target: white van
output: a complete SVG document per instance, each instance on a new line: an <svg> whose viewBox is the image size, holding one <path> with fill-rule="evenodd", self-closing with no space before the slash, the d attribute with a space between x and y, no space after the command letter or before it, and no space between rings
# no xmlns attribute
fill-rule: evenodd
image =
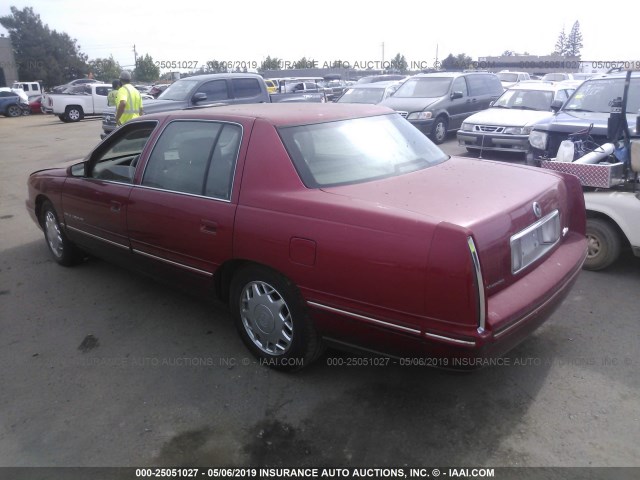
<svg viewBox="0 0 640 480"><path fill-rule="evenodd" d="M16 82L12 85L12 89L22 89L28 97L33 97L38 96L43 94L42 89L40 83L36 81L30 82Z"/></svg>

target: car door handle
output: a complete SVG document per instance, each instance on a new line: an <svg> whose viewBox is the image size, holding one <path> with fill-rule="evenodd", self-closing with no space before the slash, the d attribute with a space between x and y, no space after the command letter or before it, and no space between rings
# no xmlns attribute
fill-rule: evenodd
<svg viewBox="0 0 640 480"><path fill-rule="evenodd" d="M111 201L110 204L111 205L110 208L111 212L115 213L119 213L121 209L121 203L116 201Z"/></svg>
<svg viewBox="0 0 640 480"><path fill-rule="evenodd" d="M217 229L218 225L217 222L210 221L206 220L201 220L201 223L200 230L202 233L211 234L215 235L217 233Z"/></svg>

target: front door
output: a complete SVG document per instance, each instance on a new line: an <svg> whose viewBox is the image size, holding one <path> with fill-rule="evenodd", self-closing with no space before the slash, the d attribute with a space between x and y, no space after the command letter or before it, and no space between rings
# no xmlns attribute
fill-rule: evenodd
<svg viewBox="0 0 640 480"><path fill-rule="evenodd" d="M126 214L137 162L157 122L142 122L124 126L96 148L84 165L84 171L67 178L62 196L62 205L67 232L71 239L81 245L111 246L129 249L127 234Z"/></svg>

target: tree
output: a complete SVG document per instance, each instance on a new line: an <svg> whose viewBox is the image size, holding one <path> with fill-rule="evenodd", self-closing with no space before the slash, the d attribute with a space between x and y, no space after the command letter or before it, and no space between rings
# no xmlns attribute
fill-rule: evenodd
<svg viewBox="0 0 640 480"><path fill-rule="evenodd" d="M227 71L227 67L225 63L216 60L206 61L206 73L226 73Z"/></svg>
<svg viewBox="0 0 640 480"><path fill-rule="evenodd" d="M281 70L282 63L281 59L279 59L276 57L271 58L270 56L267 56L260 66L259 71L274 70Z"/></svg>
<svg viewBox="0 0 640 480"><path fill-rule="evenodd" d="M564 56L566 51L567 45L567 36L566 36L564 28L563 28L559 35L555 45L555 49L552 53L556 55Z"/></svg>
<svg viewBox="0 0 640 480"><path fill-rule="evenodd" d="M34 11L32 7L26 7L21 10L12 6L10 15L0 17L0 23L9 33L18 67L18 74L20 78L27 80L41 80L45 86L49 87L65 83L73 79L85 77L88 72L87 57L81 50L75 39L70 38L68 34L50 29Z"/></svg>
<svg viewBox="0 0 640 480"><path fill-rule="evenodd" d="M149 54L144 55L146 56L137 58L136 62L136 66L133 73L133 76L136 81L143 82L150 82L154 81L158 79L160 75L160 71L159 67L155 64L152 58Z"/></svg>
<svg viewBox="0 0 640 480"><path fill-rule="evenodd" d="M110 58L101 59L101 58L89 61L89 68L94 77L108 83L113 80L118 79L123 67L117 62L111 54Z"/></svg>
<svg viewBox="0 0 640 480"><path fill-rule="evenodd" d="M408 64L406 60L405 56L399 53L390 61L391 69L403 74L407 72L408 68Z"/></svg>
<svg viewBox="0 0 640 480"><path fill-rule="evenodd" d="M566 42L565 55L575 57L580 57L580 51L583 46L582 41L583 39L581 34L580 29L579 21L576 20L573 25L570 33L568 37Z"/></svg>

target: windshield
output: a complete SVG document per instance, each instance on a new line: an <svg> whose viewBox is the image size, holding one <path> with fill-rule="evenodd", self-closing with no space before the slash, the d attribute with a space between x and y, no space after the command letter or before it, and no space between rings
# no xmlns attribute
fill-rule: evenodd
<svg viewBox="0 0 640 480"><path fill-rule="evenodd" d="M545 111L550 110L553 99L553 91L529 90L511 89L504 92L494 104L493 107L498 107L518 109L536 110Z"/></svg>
<svg viewBox="0 0 640 480"><path fill-rule="evenodd" d="M503 82L517 82L518 78L518 75L514 73L498 73L499 80Z"/></svg>
<svg viewBox="0 0 640 480"><path fill-rule="evenodd" d="M431 98L444 96L448 93L450 85L452 81L452 77L413 77L404 82L394 95L394 97L409 98Z"/></svg>
<svg viewBox="0 0 640 480"><path fill-rule="evenodd" d="M399 176L429 167L445 161L449 158L424 135L403 118L395 113L381 116L351 119L326 123L291 127L284 127L279 129L283 141L304 184L310 188L314 188L359 183L383 178Z"/></svg>
<svg viewBox="0 0 640 480"><path fill-rule="evenodd" d="M179 80L167 87L165 91L157 99L176 101L183 101L187 99L197 84L199 80L193 80L186 79L182 80Z"/></svg>
<svg viewBox="0 0 640 480"><path fill-rule="evenodd" d="M384 96L385 88L350 88L345 91L345 93L339 98L338 103L353 103L376 104L382 101Z"/></svg>
<svg viewBox="0 0 640 480"><path fill-rule="evenodd" d="M563 81L567 79L568 79L568 75L561 73L548 73L542 77L542 81Z"/></svg>
<svg viewBox="0 0 640 480"><path fill-rule="evenodd" d="M611 109L610 102L616 98L622 98L623 94L625 78L605 78L607 79L588 80L579 87L570 98L563 109L565 111L580 111L610 113ZM631 79L628 94L628 98L626 111L630 114L636 114L640 108L640 78L636 77Z"/></svg>

